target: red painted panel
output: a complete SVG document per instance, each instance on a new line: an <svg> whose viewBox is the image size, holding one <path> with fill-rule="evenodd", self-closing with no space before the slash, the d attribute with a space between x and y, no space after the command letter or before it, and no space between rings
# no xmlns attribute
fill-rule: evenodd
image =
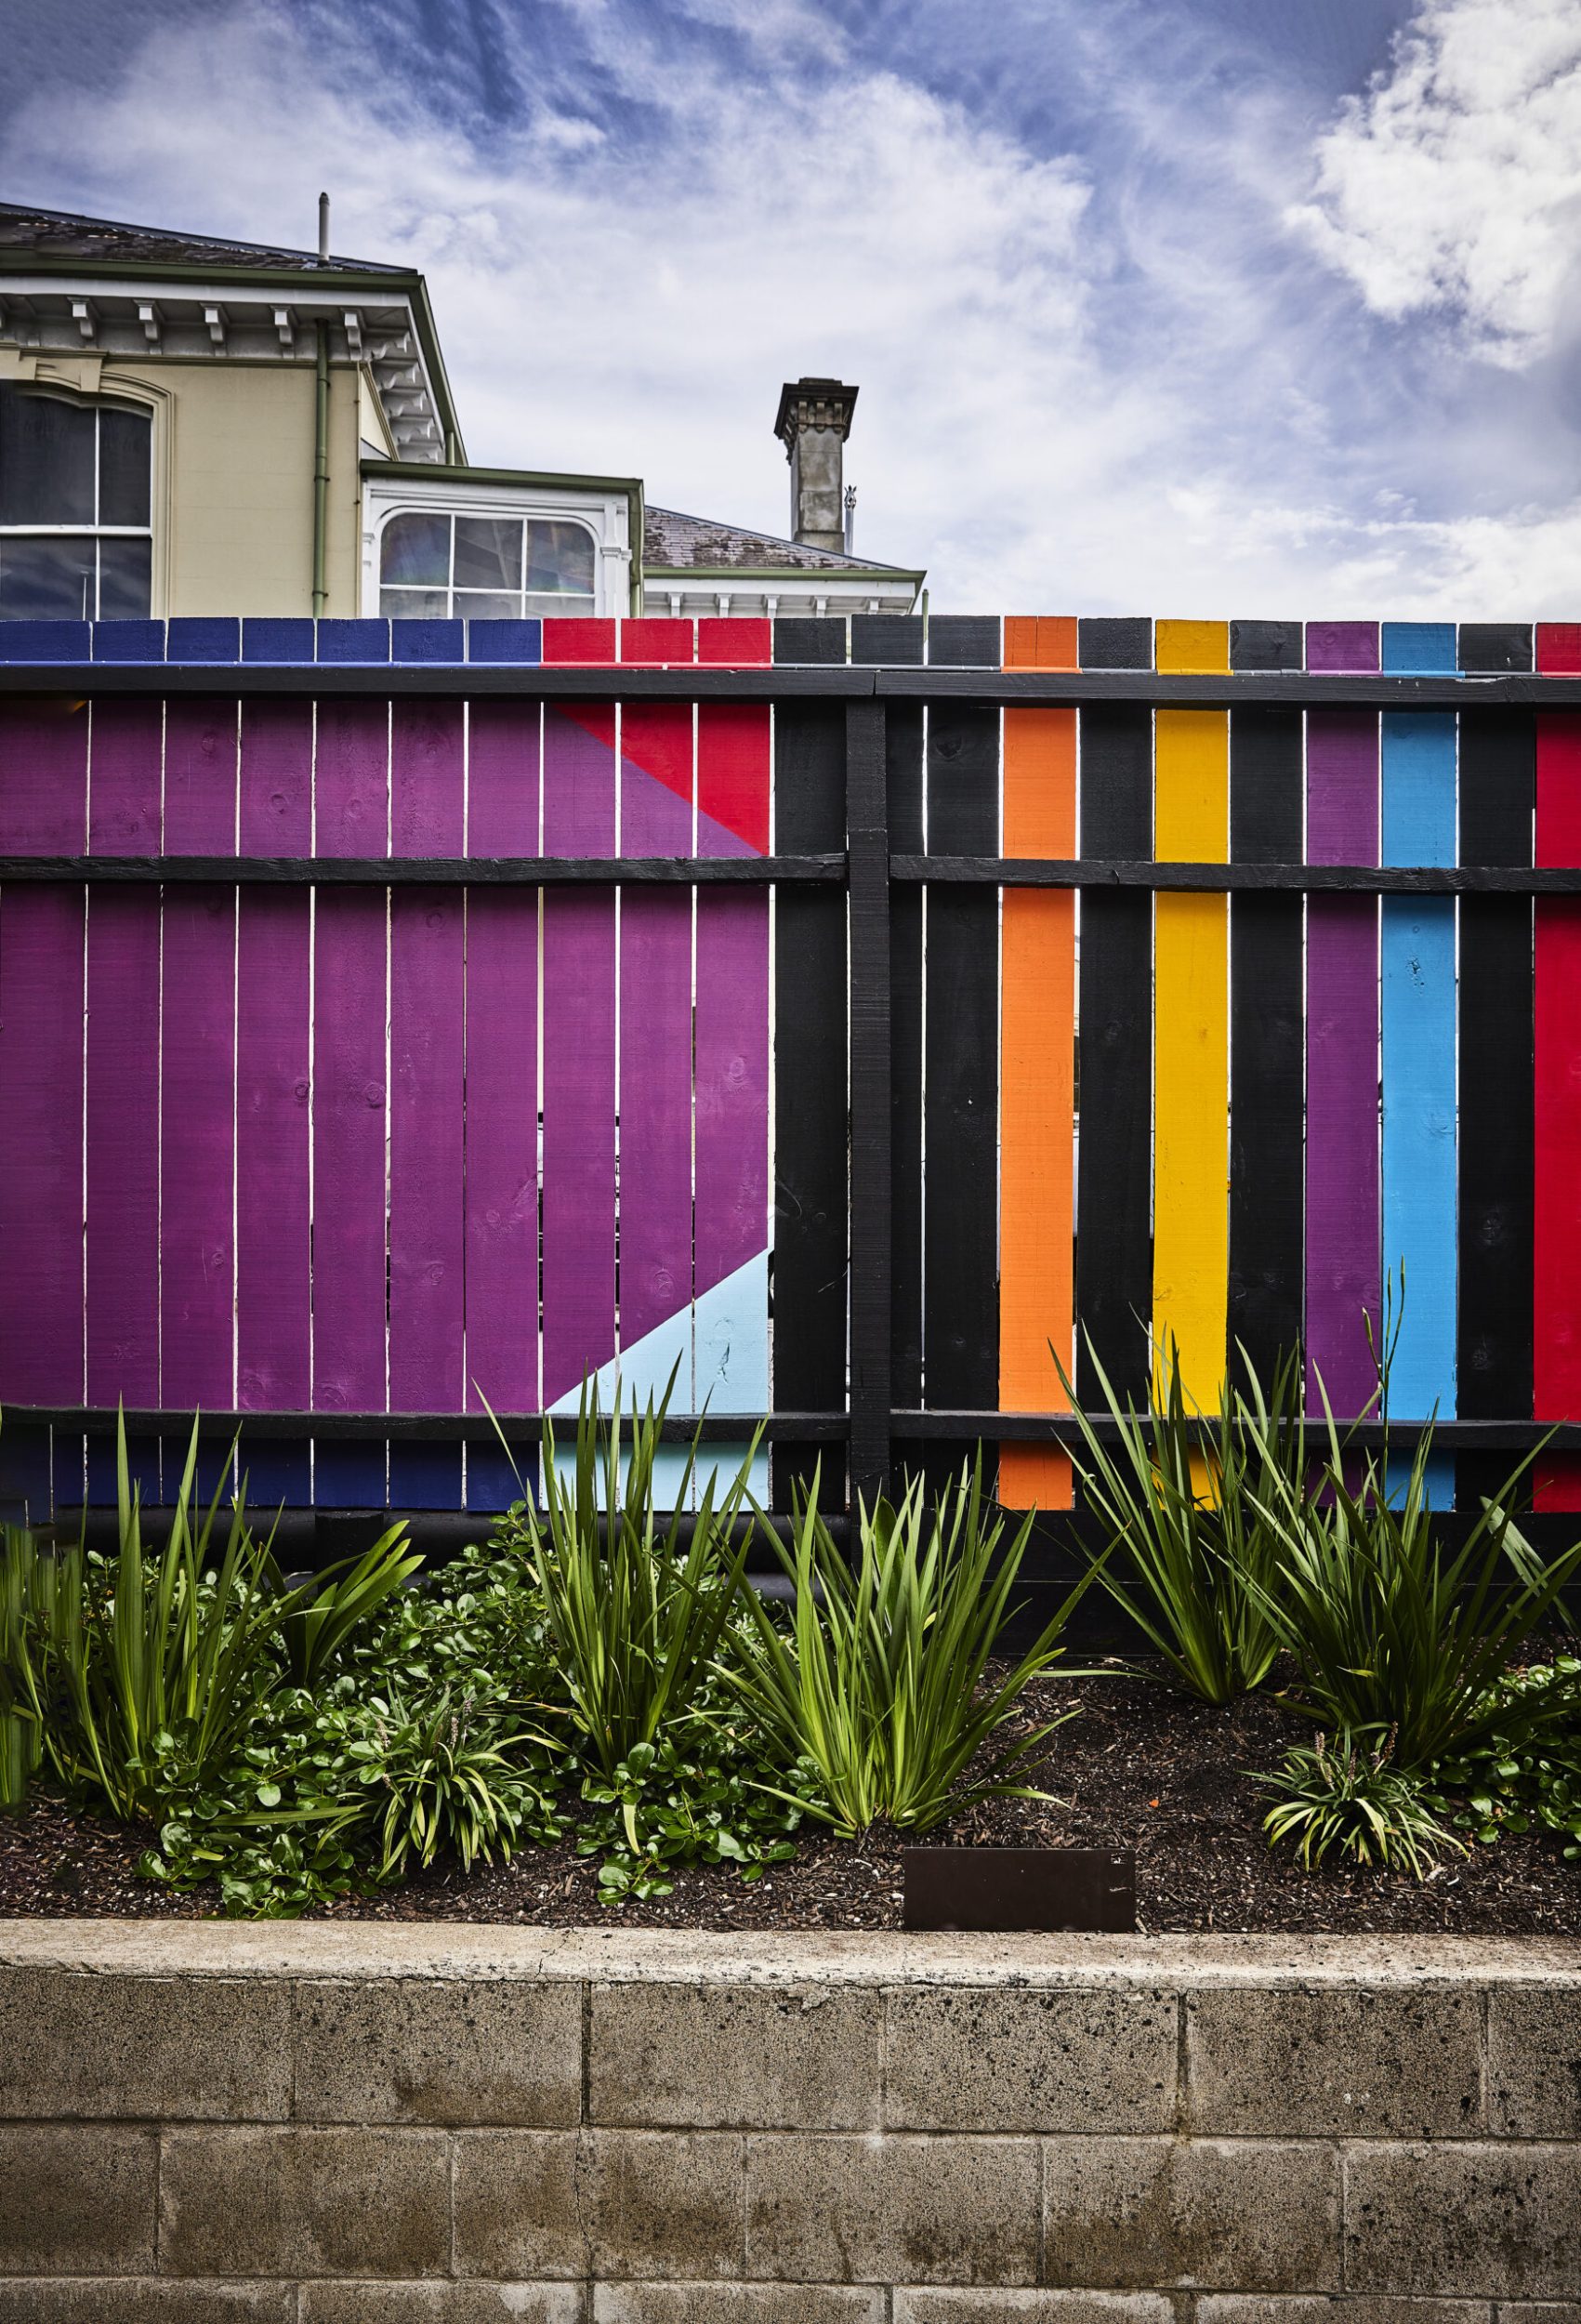
<svg viewBox="0 0 1581 2324"><path fill-rule="evenodd" d="M1539 1421L1581 1419L1581 903L1569 898L1538 898L1535 913L1535 1139L1534 1413ZM1537 715L1535 861L1539 866L1581 865L1581 713L1553 712ZM1542 1510L1581 1507L1581 1460L1573 1455L1548 1455L1536 1472L1535 1501Z"/></svg>
<svg viewBox="0 0 1581 2324"><path fill-rule="evenodd" d="M547 617L542 624L542 653L544 664L591 664L613 663L616 660L616 622L612 619L592 618Z"/></svg>

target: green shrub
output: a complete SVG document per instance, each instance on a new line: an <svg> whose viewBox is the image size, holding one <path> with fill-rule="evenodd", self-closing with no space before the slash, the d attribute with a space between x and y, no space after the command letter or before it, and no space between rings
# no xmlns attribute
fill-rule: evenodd
<svg viewBox="0 0 1581 2324"><path fill-rule="evenodd" d="M543 1426L543 1512L521 1503L496 1538L520 1551L539 1598L551 1651L585 1751L611 1783L639 1746L654 1746L666 1727L692 1715L727 1623L739 1603L749 1535L732 1551L731 1537L744 1505L761 1428L721 1499L710 1471L694 1514L687 1516L700 1444L694 1438L675 1489L676 1507L665 1516L655 1504L654 1468L674 1380L659 1404L629 1414L629 1450L622 1411L603 1417L595 1384L585 1383L576 1426L574 1464L564 1473L558 1463L552 1422Z"/></svg>
<svg viewBox="0 0 1581 2324"><path fill-rule="evenodd" d="M1004 1737L1028 1686L1058 1659L1060 1636L1086 1580L1063 1602L1036 1642L1002 1680L984 1685L987 1664L1000 1638L1034 1519L1029 1515L997 1561L1005 1520L985 1518L978 1464L929 1506L921 1480L911 1482L899 1504L859 1505L853 1559L848 1563L817 1510L818 1474L797 1508L791 1548L761 1521L796 1592L789 1633L757 1595L750 1597L751 1628L720 1670L780 1768L797 1771L806 1788L784 1795L840 1832L858 1835L880 1819L918 1831L992 1795L1046 1797L1017 1779L1036 1772L1058 1721L1013 1740Z"/></svg>
<svg viewBox="0 0 1581 2324"><path fill-rule="evenodd" d="M1434 1816L1421 1778L1393 1763L1393 1736L1374 1727L1357 1735L1339 1735L1331 1748L1321 1732L1312 1746L1292 1749L1279 1772L1258 1779L1276 1802L1263 1820L1271 1847L1285 1842L1297 1846L1304 1867L1313 1870L1332 1849L1361 1865L1407 1868L1420 1882L1446 1850L1466 1854L1464 1844Z"/></svg>
<svg viewBox="0 0 1581 2324"><path fill-rule="evenodd" d="M1481 1707L1480 1739L1472 1750L1441 1761L1432 1771L1433 1805L1481 1843L1493 1843L1505 1832L1549 1831L1561 1838L1567 1861L1581 1861L1581 1658L1560 1654L1549 1663L1503 1674Z"/></svg>
<svg viewBox="0 0 1581 2324"><path fill-rule="evenodd" d="M1088 1341L1089 1359L1120 1443L1113 1452L1082 1410L1058 1354L1054 1361L1085 1449L1073 1462L1086 1499L1109 1535L1099 1578L1159 1654L1176 1685L1211 1704L1223 1705L1265 1683L1279 1649L1281 1637L1269 1610L1279 1592L1280 1540L1263 1508L1279 1487L1298 1508L1303 1497L1306 1464L1298 1358L1283 1361L1266 1395L1243 1349L1248 1385L1245 1394L1225 1385L1211 1419L1189 1404L1181 1381L1178 1347L1171 1337L1160 1353L1146 1415L1120 1398Z"/></svg>
<svg viewBox="0 0 1581 2324"><path fill-rule="evenodd" d="M1295 1704L1333 1732L1389 1732L1399 1768L1414 1775L1484 1746L1510 1708L1495 1689L1517 1648L1541 1626L1581 1565L1581 1544L1545 1563L1505 1514L1522 1471L1481 1512L1458 1551L1445 1551L1428 1503L1427 1473L1433 1438L1430 1424L1417 1438L1403 1492L1389 1472L1387 1455L1366 1457L1348 1480L1345 1449L1331 1420L1319 1495L1297 1487L1272 1461L1263 1470L1260 1507L1279 1538L1282 1571L1277 1588L1260 1592L1268 1622L1298 1668ZM1534 1702L1519 1714L1535 1733L1554 1723L1553 1707Z"/></svg>

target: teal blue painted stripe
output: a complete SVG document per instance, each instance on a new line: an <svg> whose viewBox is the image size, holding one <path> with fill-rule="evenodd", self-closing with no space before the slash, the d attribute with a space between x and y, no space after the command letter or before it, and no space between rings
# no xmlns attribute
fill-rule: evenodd
<svg viewBox="0 0 1581 2324"><path fill-rule="evenodd" d="M1381 941L1383 1248L1386 1277L1398 1287L1403 1268L1404 1296L1390 1385L1392 1413L1403 1419L1456 1414L1456 922L1452 900L1390 897L1383 900ZM1456 736L1454 714L1388 713L1382 719L1382 862L1388 865L1454 865L1456 853ZM1454 1502L1454 1460L1448 1454L1430 1457L1428 1482L1430 1506L1448 1509Z"/></svg>

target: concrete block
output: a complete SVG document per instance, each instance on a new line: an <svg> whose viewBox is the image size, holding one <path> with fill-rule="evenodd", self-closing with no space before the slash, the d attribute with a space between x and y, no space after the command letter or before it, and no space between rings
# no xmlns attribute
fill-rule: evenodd
<svg viewBox="0 0 1581 2324"><path fill-rule="evenodd" d="M1048 2282L1128 2289L1140 2282L1159 2287L1282 2291L1339 2288L1339 2172L1333 2148L1298 2143L1097 2137L1046 2140L1044 2146L1046 2177L1044 2276Z"/></svg>
<svg viewBox="0 0 1581 2324"><path fill-rule="evenodd" d="M1273 2297L1233 2294L1202 2296L1195 2304L1195 2324L1491 2324L1492 2311L1487 2302L1427 2299L1358 2298L1312 2296Z"/></svg>
<svg viewBox="0 0 1581 2324"><path fill-rule="evenodd" d="M1548 2144L1383 2144L1350 2146L1345 2152L1346 2283L1354 2290L1522 2299L1581 2298L1581 2146Z"/></svg>
<svg viewBox="0 0 1581 2324"><path fill-rule="evenodd" d="M283 2119L290 2114L290 1987L283 1981L64 1974L45 1969L0 1968L0 2022L7 2029L0 2053L0 2116L11 2119Z"/></svg>
<svg viewBox="0 0 1581 2324"><path fill-rule="evenodd" d="M881 1998L877 1993L820 1985L769 1987L603 1983L592 1992L588 2080L589 2119L595 2123L634 2127L862 2129L876 2127L879 2118Z"/></svg>
<svg viewBox="0 0 1581 2324"><path fill-rule="evenodd" d="M1192 1994L1186 2000L1187 2127L1208 2135L1465 2137L1481 2128L1481 2019L1479 1993L1466 1987L1384 1991L1221 1989Z"/></svg>
<svg viewBox="0 0 1581 2324"><path fill-rule="evenodd" d="M1005 2138L754 2134L747 2139L747 2275L799 2281L1027 2284L1036 2279L1038 2156L1034 2140Z"/></svg>
<svg viewBox="0 0 1581 2324"><path fill-rule="evenodd" d="M458 2274L507 2279L581 2277L588 2272L587 2242L581 2217L577 2176L578 2141L575 2133L497 2131L458 2134L455 2141L455 2270Z"/></svg>
<svg viewBox="0 0 1581 2324"><path fill-rule="evenodd" d="M153 2268L158 2148L153 2133L127 2128L28 2125L0 2127L0 2274L50 2276L130 2274Z"/></svg>
<svg viewBox="0 0 1581 2324"><path fill-rule="evenodd" d="M1545 1987L1493 1987L1489 1999L1488 2057L1489 2129L1502 2136L1581 2138L1581 1992L1550 1985Z"/></svg>
<svg viewBox="0 0 1581 2324"><path fill-rule="evenodd" d="M729 2133L651 2133L599 2129L584 2134L584 2169L579 2177L591 2230L592 2273L612 2278L738 2279L744 2272L744 2189L742 2140Z"/></svg>
<svg viewBox="0 0 1581 2324"><path fill-rule="evenodd" d="M886 2324L885 2296L882 2291L813 2284L781 2285L758 2282L728 2284L655 2283L600 2284L594 2288L592 2324Z"/></svg>
<svg viewBox="0 0 1581 2324"><path fill-rule="evenodd" d="M581 1991L575 1984L405 1978L304 1983L298 1989L295 2111L297 2120L574 2127L581 2112Z"/></svg>
<svg viewBox="0 0 1581 2324"><path fill-rule="evenodd" d="M455 2282L417 2284L324 2281L303 2286L300 2324L586 2324L586 2292L581 2283L508 2283Z"/></svg>
<svg viewBox="0 0 1581 2324"><path fill-rule="evenodd" d="M1147 2291L1132 2293L1048 2290L998 2290L918 2289L895 2291L892 2324L1176 2324L1177 2307L1169 2295Z"/></svg>
<svg viewBox="0 0 1581 2324"><path fill-rule="evenodd" d="M1581 2324L1581 2303L1498 2303L1495 2311L1496 2324Z"/></svg>
<svg viewBox="0 0 1581 2324"><path fill-rule="evenodd" d="M119 2277L0 2282L0 2324L296 2324L296 2289L291 2284L203 2282Z"/></svg>
<svg viewBox="0 0 1581 2324"><path fill-rule="evenodd" d="M730 2134L605 2131L572 2134L501 2132L461 2134L455 2143L455 2271L497 2278L603 2275L616 2278L736 2278L743 2273L744 2206L741 2139Z"/></svg>
<svg viewBox="0 0 1581 2324"><path fill-rule="evenodd" d="M884 2117L889 2129L1145 2133L1174 2128L1179 2007L1174 1995L1112 1987L1095 1989L893 1988L888 1995Z"/></svg>
<svg viewBox="0 0 1581 2324"><path fill-rule="evenodd" d="M161 2266L174 2274L424 2278L444 2272L450 2252L448 2141L439 2133L389 2130L264 2128L168 2131L161 2146Z"/></svg>

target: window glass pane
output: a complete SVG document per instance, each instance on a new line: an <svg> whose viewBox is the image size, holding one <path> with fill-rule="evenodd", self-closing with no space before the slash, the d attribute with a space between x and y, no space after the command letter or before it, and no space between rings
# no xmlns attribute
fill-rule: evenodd
<svg viewBox="0 0 1581 2324"><path fill-rule="evenodd" d="M151 520L151 460L152 425L148 415L106 406L99 411L99 523L106 525L148 525Z"/></svg>
<svg viewBox="0 0 1581 2324"><path fill-rule="evenodd" d="M149 538L105 536L99 541L99 618L147 618L151 609L152 545Z"/></svg>
<svg viewBox="0 0 1581 2324"><path fill-rule="evenodd" d="M449 593L443 589L430 590L384 588L380 594L380 614L386 617L402 618L446 618L450 614Z"/></svg>
<svg viewBox="0 0 1581 2324"><path fill-rule="evenodd" d="M92 536L4 537L0 537L0 618L66 619L92 618L95 613L95 543Z"/></svg>
<svg viewBox="0 0 1581 2324"><path fill-rule="evenodd" d="M576 522L531 522L528 527L528 588L539 593L567 591L591 594L594 589L595 556L593 538L586 529Z"/></svg>
<svg viewBox="0 0 1581 2324"><path fill-rule="evenodd" d="M522 526L520 519L498 520L457 516L455 523L455 584L458 588L518 590L521 585Z"/></svg>
<svg viewBox="0 0 1581 2324"><path fill-rule="evenodd" d="M0 523L94 523L95 411L59 399L0 387Z"/></svg>
<svg viewBox="0 0 1581 2324"><path fill-rule="evenodd" d="M450 522L448 515L414 513L397 515L385 526L381 546L381 581L387 585L449 585Z"/></svg>
<svg viewBox="0 0 1581 2324"><path fill-rule="evenodd" d="M593 614L595 601L592 595L568 592L529 592L522 601L527 616L545 616L562 617L589 615Z"/></svg>
<svg viewBox="0 0 1581 2324"><path fill-rule="evenodd" d="M457 617L467 619L517 618L520 614L521 599L519 591L458 590L455 598L455 613Z"/></svg>

